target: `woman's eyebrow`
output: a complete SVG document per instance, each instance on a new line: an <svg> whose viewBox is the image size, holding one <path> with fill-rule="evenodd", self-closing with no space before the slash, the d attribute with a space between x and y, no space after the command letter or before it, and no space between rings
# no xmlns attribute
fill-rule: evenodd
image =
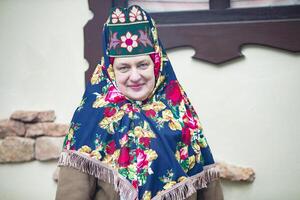
<svg viewBox="0 0 300 200"><path fill-rule="evenodd" d="M147 63L149 61L145 60L140 60L142 61L138 61L137 64Z"/></svg>
<svg viewBox="0 0 300 200"><path fill-rule="evenodd" d="M125 63L119 63L115 66L119 67L126 66L131 66L129 64Z"/></svg>

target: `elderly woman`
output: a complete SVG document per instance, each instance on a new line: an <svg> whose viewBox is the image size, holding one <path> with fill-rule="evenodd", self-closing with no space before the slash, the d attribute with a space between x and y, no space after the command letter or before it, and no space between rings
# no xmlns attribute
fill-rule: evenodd
<svg viewBox="0 0 300 200"><path fill-rule="evenodd" d="M56 200L67 200L71 199L86 200L90 199L103 200L122 199L126 200L174 199L188 199L192 200L209 199L215 200L224 199L218 178L218 173L215 168L212 154L203 133L198 117L189 100L177 80L169 60L159 40L154 22L148 14L138 6L132 6L126 9L120 8L113 9L103 29L104 50L105 54L101 63L96 68L83 96L81 103L75 112L67 135L64 144L64 149L59 160L60 170Z"/></svg>

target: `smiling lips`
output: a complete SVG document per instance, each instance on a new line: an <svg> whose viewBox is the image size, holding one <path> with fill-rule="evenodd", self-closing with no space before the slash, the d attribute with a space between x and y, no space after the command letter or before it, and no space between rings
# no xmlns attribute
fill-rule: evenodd
<svg viewBox="0 0 300 200"><path fill-rule="evenodd" d="M128 87L129 87L133 90L137 91L141 90L144 84L137 84L133 85L128 85Z"/></svg>

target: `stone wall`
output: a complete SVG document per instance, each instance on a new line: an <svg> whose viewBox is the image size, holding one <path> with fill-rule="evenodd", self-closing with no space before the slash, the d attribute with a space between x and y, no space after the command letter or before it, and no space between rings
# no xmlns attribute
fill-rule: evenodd
<svg viewBox="0 0 300 200"><path fill-rule="evenodd" d="M25 162L35 160L44 161L56 159L58 158L61 151L64 139L69 127L65 124L55 123L55 113L52 109L48 111L14 111L8 119L0 120L0 163Z"/></svg>

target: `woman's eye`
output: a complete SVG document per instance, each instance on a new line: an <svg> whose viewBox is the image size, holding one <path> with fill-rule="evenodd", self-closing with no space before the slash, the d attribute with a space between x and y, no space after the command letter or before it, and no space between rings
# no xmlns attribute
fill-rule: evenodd
<svg viewBox="0 0 300 200"><path fill-rule="evenodd" d="M142 69L147 69L148 65L147 63L143 63L138 66Z"/></svg>
<svg viewBox="0 0 300 200"><path fill-rule="evenodd" d="M118 68L119 71L122 72L127 72L129 69L130 68L125 66L123 67Z"/></svg>

